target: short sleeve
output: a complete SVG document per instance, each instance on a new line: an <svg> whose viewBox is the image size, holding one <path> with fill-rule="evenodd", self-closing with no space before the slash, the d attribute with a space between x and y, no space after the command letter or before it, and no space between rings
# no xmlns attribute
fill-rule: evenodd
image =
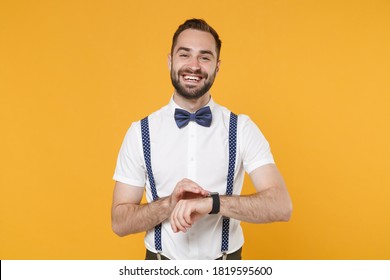
<svg viewBox="0 0 390 280"><path fill-rule="evenodd" d="M242 152L243 165L246 172L250 173L257 168L263 165L274 163L274 159L268 142L258 127L248 116L244 115L240 115L239 120L241 117L241 121L239 124L239 128L241 122L241 127L238 134L240 138L240 148Z"/></svg>
<svg viewBox="0 0 390 280"><path fill-rule="evenodd" d="M117 162L113 178L114 180L130 185L140 187L145 187L145 172L143 156L142 152L142 148L140 130L140 126L139 122L132 124L128 130L122 143L117 160Z"/></svg>

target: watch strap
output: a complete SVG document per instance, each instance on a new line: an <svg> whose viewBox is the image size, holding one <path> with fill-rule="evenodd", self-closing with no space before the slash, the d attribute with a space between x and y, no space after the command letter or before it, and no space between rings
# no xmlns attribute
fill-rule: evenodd
<svg viewBox="0 0 390 280"><path fill-rule="evenodd" d="M212 198L212 209L210 213L208 214L218 214L220 211L220 200L219 193L215 192L211 192L208 196Z"/></svg>

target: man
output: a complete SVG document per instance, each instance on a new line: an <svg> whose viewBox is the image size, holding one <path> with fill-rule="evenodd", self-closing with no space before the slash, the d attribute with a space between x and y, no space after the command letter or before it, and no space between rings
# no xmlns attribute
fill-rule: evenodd
<svg viewBox="0 0 390 280"><path fill-rule="evenodd" d="M275 165L268 143L256 125L245 115L236 116L227 109L215 103L209 91L220 68L220 57L221 42L216 31L201 19L190 19L180 26L174 35L171 51L168 61L174 93L168 105L155 112L141 121L133 123L127 132L120 151L114 176L115 186L112 209L112 223L113 231L120 236L147 231L145 238L146 259L241 259L241 251L244 241L240 221L255 223L266 223L278 221L289 221L291 213L291 201L283 180ZM250 195L240 195L245 171L248 172L256 191ZM145 186L148 204L140 204Z"/></svg>

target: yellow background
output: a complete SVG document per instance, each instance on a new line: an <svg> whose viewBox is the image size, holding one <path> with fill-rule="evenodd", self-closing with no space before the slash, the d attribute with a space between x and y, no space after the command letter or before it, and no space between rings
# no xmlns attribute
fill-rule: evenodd
<svg viewBox="0 0 390 280"><path fill-rule="evenodd" d="M113 184L112 178L120 145L131 122L139 119L165 105L173 92L167 66L167 58L174 30L187 18L198 17L206 19L219 33L223 41L221 70L212 91L214 99L237 113L247 113L258 124L269 141L276 161L285 179L294 204L292 220L288 223L253 225L243 223L246 239L244 259L390 259L390 124L390 1L384 0L220 1L77 1L12 1L0 0L0 254L0 259L140 259L144 258L143 233L119 239L111 230L110 213ZM250 182L246 179L245 192L253 191Z"/></svg>

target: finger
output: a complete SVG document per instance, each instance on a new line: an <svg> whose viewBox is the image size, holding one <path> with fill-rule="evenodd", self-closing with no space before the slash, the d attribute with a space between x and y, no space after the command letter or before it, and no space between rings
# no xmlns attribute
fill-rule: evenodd
<svg viewBox="0 0 390 280"><path fill-rule="evenodd" d="M187 179L182 179L184 180L179 181L175 187L172 193L171 197L171 201L174 207L176 203L189 193L197 194L201 193L203 189L195 183Z"/></svg>
<svg viewBox="0 0 390 280"><path fill-rule="evenodd" d="M203 189L202 189L200 193L204 196L208 196L210 193L210 191Z"/></svg>
<svg viewBox="0 0 390 280"><path fill-rule="evenodd" d="M203 189L200 186L193 182L189 182L181 180L176 186L173 192L174 195L180 199L180 197L184 195L186 192L195 193L201 193Z"/></svg>
<svg viewBox="0 0 390 280"><path fill-rule="evenodd" d="M181 202L175 213L176 217L176 221L179 223L179 227L182 231L185 230L185 231L189 228L191 228L192 224L193 224L191 215L193 211L192 202L188 201L181 201Z"/></svg>
<svg viewBox="0 0 390 280"><path fill-rule="evenodd" d="M189 208L189 203L188 203L185 201L181 201L181 202L175 214L176 220L178 224L178 227L180 230L185 232L186 230L192 226L192 223L190 215L191 213L191 208Z"/></svg>
<svg viewBox="0 0 390 280"><path fill-rule="evenodd" d="M198 185L193 183L191 184L185 184L180 186L180 193L189 192L198 194L203 192L204 190Z"/></svg>
<svg viewBox="0 0 390 280"><path fill-rule="evenodd" d="M190 190L194 191L199 192L203 190L203 188L195 182L189 179L185 178L179 182L180 186L186 187L190 188L187 190L191 191Z"/></svg>
<svg viewBox="0 0 390 280"><path fill-rule="evenodd" d="M191 227L193 223L192 214L193 210L189 208L185 208L187 209L184 209L182 218L183 220L182 225L186 227L186 228L190 228Z"/></svg>
<svg viewBox="0 0 390 280"><path fill-rule="evenodd" d="M179 232L179 229L177 225L175 213L173 211L170 217L170 224L173 231L175 233Z"/></svg>
<svg viewBox="0 0 390 280"><path fill-rule="evenodd" d="M185 208L185 206L183 206L183 203L179 202L174 209L171 215L170 219L171 227L172 229L175 233L180 231L185 232L187 231L185 230L191 226L191 225L188 224L183 217L183 212Z"/></svg>

